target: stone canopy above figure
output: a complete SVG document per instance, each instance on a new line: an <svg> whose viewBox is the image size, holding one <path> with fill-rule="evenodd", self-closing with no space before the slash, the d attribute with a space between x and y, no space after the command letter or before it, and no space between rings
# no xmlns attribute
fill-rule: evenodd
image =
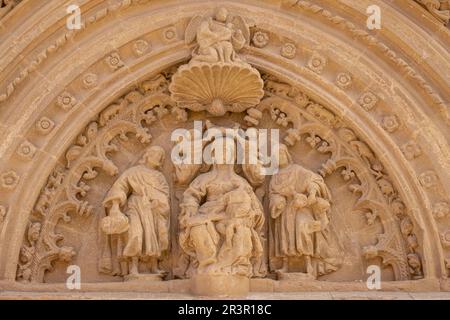
<svg viewBox="0 0 450 320"><path fill-rule="evenodd" d="M242 17L230 15L225 8L219 8L214 17L195 16L189 23L185 32L185 42L187 46L195 41L196 45L192 54L192 58L188 64L181 66L174 75L169 89L172 95L172 99L177 102L180 108L185 108L194 111L206 111L215 116L221 116L228 112L242 112L259 103L264 94L263 89L263 82L258 71L243 60L237 53L249 43L250 33L249 27Z"/></svg>

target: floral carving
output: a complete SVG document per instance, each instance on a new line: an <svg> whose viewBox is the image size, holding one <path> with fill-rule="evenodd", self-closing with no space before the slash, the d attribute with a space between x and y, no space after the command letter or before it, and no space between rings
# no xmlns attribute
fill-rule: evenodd
<svg viewBox="0 0 450 320"><path fill-rule="evenodd" d="M309 67L308 68L317 73L320 74L322 73L327 63L327 59L322 55L316 52L315 51L309 60L307 66Z"/></svg>
<svg viewBox="0 0 450 320"><path fill-rule="evenodd" d="M111 70L115 71L124 66L124 64L119 54L120 53L114 52L105 58L105 61L107 65L111 68Z"/></svg>
<svg viewBox="0 0 450 320"><path fill-rule="evenodd" d="M373 226L378 216L377 212L375 211L376 212L371 211L367 211L365 214L365 216L367 220L367 225L371 226L372 224Z"/></svg>
<svg viewBox="0 0 450 320"><path fill-rule="evenodd" d="M175 119L179 122L185 122L188 118L188 114L186 110L181 108L180 108L176 107L178 108L173 108L172 113L175 117Z"/></svg>
<svg viewBox="0 0 450 320"><path fill-rule="evenodd" d="M271 117L274 122L281 126L285 127L288 125L288 121L287 114L283 112L278 108L272 108L271 111Z"/></svg>
<svg viewBox="0 0 450 320"><path fill-rule="evenodd" d="M76 99L73 95L66 91L65 90L57 99L57 105L66 111L69 110L77 104L77 100Z"/></svg>
<svg viewBox="0 0 450 320"><path fill-rule="evenodd" d="M0 177L0 182L2 187L6 189L12 190L13 189L18 185L20 177L19 176L15 171L7 171L9 172L2 173Z"/></svg>
<svg viewBox="0 0 450 320"><path fill-rule="evenodd" d="M284 139L285 144L289 146L294 146L297 142L301 140L301 136L299 130L297 129L291 128L287 130L287 133Z"/></svg>
<svg viewBox="0 0 450 320"><path fill-rule="evenodd" d="M340 124L340 119L337 117L331 112L323 106L319 104L315 103L310 103L306 108L307 111L317 119L330 126L331 127L338 127Z"/></svg>
<svg viewBox="0 0 450 320"><path fill-rule="evenodd" d="M445 230L447 231L442 232L440 236L441 240L442 243L444 247L450 247L450 230Z"/></svg>
<svg viewBox="0 0 450 320"><path fill-rule="evenodd" d="M260 48L266 47L269 42L269 36L266 32L260 31L256 31L252 39L252 43L253 43L255 47Z"/></svg>
<svg viewBox="0 0 450 320"><path fill-rule="evenodd" d="M409 141L401 147L401 149L403 153L408 160L412 160L412 159L416 158L422 154L422 151L419 145L414 141Z"/></svg>
<svg viewBox="0 0 450 320"><path fill-rule="evenodd" d="M262 116L263 115L261 111L255 108L251 108L247 110L247 114L244 119L250 126L254 126L258 125L260 120L261 120Z"/></svg>
<svg viewBox="0 0 450 320"><path fill-rule="evenodd" d="M97 75L92 73L89 73L84 76L82 81L85 88L88 89L95 87L98 85L98 77Z"/></svg>
<svg viewBox="0 0 450 320"><path fill-rule="evenodd" d="M151 49L151 45L146 41L141 39L140 40L136 40L133 45L133 49L134 53L138 56L140 56L144 54Z"/></svg>
<svg viewBox="0 0 450 320"><path fill-rule="evenodd" d="M441 219L446 217L449 216L450 212L450 208L448 203L443 201L435 204L433 208L433 214L436 219Z"/></svg>
<svg viewBox="0 0 450 320"><path fill-rule="evenodd" d="M163 37L164 41L168 42L168 43L173 41L176 40L177 36L177 31L174 25L163 30Z"/></svg>
<svg viewBox="0 0 450 320"><path fill-rule="evenodd" d="M36 152L36 147L28 141L23 141L19 146L17 150L17 154L23 158L29 160L33 158Z"/></svg>
<svg viewBox="0 0 450 320"><path fill-rule="evenodd" d="M47 117L42 117L41 119L37 121L36 126L38 132L44 135L45 135L51 132L53 129L55 125L53 121Z"/></svg>
<svg viewBox="0 0 450 320"><path fill-rule="evenodd" d="M346 73L340 73L337 75L336 82L337 84L340 88L345 89L351 86L352 82L352 78L350 74Z"/></svg>
<svg viewBox="0 0 450 320"><path fill-rule="evenodd" d="M294 101L300 108L302 108L306 107L309 103L310 102L309 98L306 94L302 93L300 93L296 95L295 94Z"/></svg>
<svg viewBox="0 0 450 320"><path fill-rule="evenodd" d="M66 262L70 262L73 256L77 255L76 254L75 250L73 248L65 246L64 246L62 247L61 247L58 253L58 259L61 261Z"/></svg>
<svg viewBox="0 0 450 320"><path fill-rule="evenodd" d="M289 59L293 59L295 57L296 53L296 47L294 43L286 43L282 45L281 50L281 56L282 56Z"/></svg>
<svg viewBox="0 0 450 320"><path fill-rule="evenodd" d="M438 178L435 172L431 170L428 170L419 175L419 180L422 186L423 186L426 188L431 188L436 186L438 182Z"/></svg>
<svg viewBox="0 0 450 320"><path fill-rule="evenodd" d="M358 99L358 103L367 111L369 111L374 108L376 104L378 101L378 97L374 94L370 92L366 92Z"/></svg>
<svg viewBox="0 0 450 320"><path fill-rule="evenodd" d="M385 116L382 120L382 126L387 132L392 133L396 131L399 127L400 124L396 115L393 115L389 116Z"/></svg>

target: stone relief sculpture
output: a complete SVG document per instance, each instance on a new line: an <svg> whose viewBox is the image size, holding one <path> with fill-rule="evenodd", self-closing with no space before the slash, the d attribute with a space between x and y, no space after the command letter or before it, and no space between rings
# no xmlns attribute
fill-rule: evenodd
<svg viewBox="0 0 450 320"><path fill-rule="evenodd" d="M36 253L36 242L40 235L41 229L41 225L38 221L37 223L29 223L28 230L26 234L26 238L29 245L24 245L21 249L21 260L22 264L19 266L18 271L19 276L23 281L27 281L31 280L32 276L30 267L33 262L33 258Z"/></svg>
<svg viewBox="0 0 450 320"><path fill-rule="evenodd" d="M190 44L196 40L196 46L193 51L191 60L187 65L181 66L173 78L170 87L172 97L181 107L196 111L206 110L212 115L221 116L228 112L241 112L257 104L263 96L263 84L259 72L241 59L237 54L250 40L249 26L241 16L231 16L225 8L219 8L214 17L207 17L197 16L192 19L185 31L185 43Z"/></svg>
<svg viewBox="0 0 450 320"><path fill-rule="evenodd" d="M423 5L435 18L447 25L450 19L450 1L448 0L416 0L419 4Z"/></svg>
<svg viewBox="0 0 450 320"><path fill-rule="evenodd" d="M164 251L169 248L169 187L165 178L162 173L157 170L164 163L165 151L160 146L153 146L146 150L141 160L140 164L127 170L118 178L109 191L103 202L107 216L101 219L101 229L107 236L100 263L100 271L116 275L128 275L132 278L139 276L139 261L149 262L151 273L159 276L163 274L158 268L158 260Z"/></svg>
<svg viewBox="0 0 450 320"><path fill-rule="evenodd" d="M111 177L119 173L119 163L113 154L124 151L122 145L133 136L136 143L146 144L152 140L151 129L161 120L172 117L173 125L180 125L175 104L170 98L167 87L172 73L168 72L151 78L104 109L97 120L89 124L65 155L67 167L55 169L36 204L32 222L41 224L42 230L32 243L33 253L29 254L29 239L25 239L17 276L20 281L43 281L44 273L52 270L54 261L69 262L80 250L69 240L70 247L62 246L63 233L54 238L58 224L67 222L66 215L77 213L87 219L94 212L107 216L100 220L100 272L129 279L158 280L168 271L167 280L181 278L192 282L194 287L204 283L215 284L214 288L199 288L199 293L220 287L236 290L224 284L248 283L250 277L267 277L266 264L270 264L271 277L278 276L279 280L292 278L313 281L342 269L340 243L335 239L336 207L343 203L338 198L332 206L330 193L324 180L335 171L358 201L343 214L361 213L372 218L367 220L367 226L383 225L374 235L376 239L363 244L361 259L382 258L383 266L393 267L395 280L418 279L423 275L419 246L408 244L415 238L413 225L396 232L395 220L390 218L391 207L402 221L406 221L405 208L386 173L382 172L374 153L350 129L342 127L342 120L325 107L311 100L296 88L266 75L266 97L256 106L226 125L218 126L206 119L204 129L217 129L223 134L228 129L245 127L240 121L255 125L266 120L282 128L285 144L292 148L300 142L324 157L317 174L292 162L287 146L281 145L281 171L270 179L260 175L251 165L209 164L177 165L164 171L165 177L171 172L177 189L170 204L167 182L155 165L140 164L123 172L120 178L102 185L103 205L89 196L89 189L96 184L97 171ZM141 208L137 199L144 189L154 198L153 190L156 185L162 201L151 201L148 208ZM160 163L161 148L153 147L145 153L151 163ZM155 217L154 229L146 229L141 221L130 217L142 215ZM146 252L146 230L150 230L151 247L156 249ZM169 233L169 205L175 222ZM211 141L205 142L201 132L199 144L204 149ZM187 261L179 274L176 266L180 260ZM401 238L403 234L408 241L406 251ZM368 164L374 171L367 172L363 169ZM168 246L170 233L175 244ZM237 141L225 145L234 149ZM327 136L330 129L337 132ZM302 241L297 245L296 236Z"/></svg>
<svg viewBox="0 0 450 320"><path fill-rule="evenodd" d="M208 281L214 281L214 276L229 276L229 281L233 281L233 276L239 276L247 278L254 276L261 276L265 274L264 266L261 262L263 248L260 235L264 222L264 214L262 205L248 182L234 171L235 151L235 140L227 138L224 143L225 154L232 155L232 163L226 162L214 154L212 169L208 172L201 174L192 181L184 193L180 206L181 210L179 221L180 227L179 242L182 249L189 257L190 262L186 273L195 279L199 276L212 276Z"/></svg>
<svg viewBox="0 0 450 320"><path fill-rule="evenodd" d="M305 89L282 81L274 75L262 73L245 61L246 47L255 32L244 18L232 14L220 7L212 16L196 16L189 23L185 33L185 45L192 49L191 61L183 65L176 64L138 84L99 113L98 119L93 119L61 158L62 167L54 169L35 204L23 242L17 275L17 280L45 282L44 273L51 274L56 262L67 262L82 250L74 239L62 237L69 231L58 227L81 215L88 222L90 213L101 214L99 228L101 244L99 271L104 274L146 281L160 280L168 273L166 280L177 278L173 270L180 251L188 257L182 280L201 288L195 292L207 292L202 283L228 288L238 280L244 282L256 277L283 280L296 277L306 282L327 279L338 281L351 272L343 270L342 258L349 250L340 246L334 235L336 221L348 219L371 232L371 237L356 240L358 259L370 261L392 270L389 280L423 279L425 262L421 239L407 201L394 175L383 166L369 139L362 140L341 113L306 96ZM285 144L280 147L280 172L271 177L261 177L249 166L223 163L218 159L211 165L200 164L175 166L161 170L160 166L164 160L164 149L154 146L146 151L140 164L124 171L118 179L113 178L126 163L137 161L127 150L142 150L142 146L131 149L127 139L147 144L155 137L163 140L171 129L188 126L186 120L200 119L211 127L211 116L227 128L233 123L243 127L278 128ZM293 162L288 146L297 156L297 147L306 148L311 155L302 166ZM80 93L70 89L71 101L68 108L75 108L73 101L81 101ZM310 67L326 65L326 61L313 56ZM167 178L172 173L177 190L169 190ZM173 268L161 267L166 251ZM342 198L333 196L336 186L343 193L350 191ZM278 38L270 33L270 47L277 45ZM101 194L102 204L97 203L91 189ZM373 96L378 108L382 107L381 97ZM70 228L76 229L85 222L76 221ZM233 154L236 140L227 145ZM59 128L57 118L51 127ZM351 199L341 211L344 200ZM62 239L71 246L61 246ZM265 234L270 232L272 237L266 239ZM267 274L267 262L271 268Z"/></svg>
<svg viewBox="0 0 450 320"><path fill-rule="evenodd" d="M249 40L250 34L249 28L241 16L232 17L225 8L219 8L214 17L210 17L204 18L198 15L192 19L187 28L185 34L186 36L185 41L189 44L197 39L198 47L193 51L191 63L200 62L214 63L219 62L231 63L243 61L235 54L240 51Z"/></svg>
<svg viewBox="0 0 450 320"><path fill-rule="evenodd" d="M321 275L336 271L339 267L339 253L336 245L332 243L329 231L329 216L331 201L331 194L321 176L292 162L292 159L286 146L281 144L279 161L280 171L272 177L270 184L270 202L269 206L271 216L274 220L274 256L282 259L282 266L278 273L289 273L288 263L290 257L298 257L304 259L305 269L307 275L314 279Z"/></svg>
<svg viewBox="0 0 450 320"><path fill-rule="evenodd" d="M12 9L19 4L21 0L1 0L0 3L0 19L7 15Z"/></svg>

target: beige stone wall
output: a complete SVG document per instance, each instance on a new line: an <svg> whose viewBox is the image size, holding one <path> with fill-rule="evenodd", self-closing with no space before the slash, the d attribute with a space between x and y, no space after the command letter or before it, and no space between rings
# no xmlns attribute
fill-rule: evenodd
<svg viewBox="0 0 450 320"><path fill-rule="evenodd" d="M190 285L181 260L184 251L179 245L181 205L188 184L177 183L175 165L169 160L172 148L170 137L175 128L192 128L194 120L209 121L224 128L240 127L275 128L280 130L282 142L288 145L294 162L321 176L331 193L330 230L337 239L342 262L337 270L312 279L298 278L305 269L304 262L293 259L289 263L291 274L276 275L281 263L274 254L274 220L270 212L270 177L253 189L263 207L265 222L260 232L266 273L259 277L251 276L251 291L364 290L368 265L380 265L385 290L448 291L450 270L450 169L449 128L450 40L446 2L439 8L430 8L426 1L339 0L301 1L277 0L212 1L64 0L21 0L13 7L1 6L0 19L0 287L34 291L46 282L54 290L64 290L67 265L81 266L83 283L89 283L90 289L137 290L160 292L186 292ZM169 249L159 257L159 265L167 275L162 283L122 284L123 277L99 272L102 249L100 224L104 213L103 200L120 175L137 164L145 148L160 145L167 153L161 171L169 186ZM194 110L174 94L172 84L181 66L189 66L196 43L185 43L193 16L211 17L220 6L226 8L231 15L241 17L249 32L247 42L236 53L264 87L254 104L238 110L230 106L226 115L211 109ZM74 3L81 8L81 30L68 30L66 7ZM375 4L381 9L381 30L368 30L366 8ZM242 77L235 84L228 82L221 86L234 86L229 92L252 87L258 80ZM217 71L212 77L219 80L228 77L224 71ZM204 92L202 86L187 91ZM141 262L141 272L150 272ZM238 174L250 181L243 172L238 170Z"/></svg>

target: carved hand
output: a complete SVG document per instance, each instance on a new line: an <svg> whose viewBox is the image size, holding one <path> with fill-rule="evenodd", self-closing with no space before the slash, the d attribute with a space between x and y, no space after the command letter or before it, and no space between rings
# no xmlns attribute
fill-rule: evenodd
<svg viewBox="0 0 450 320"><path fill-rule="evenodd" d="M322 230L321 223L320 221L313 221L309 223L308 228L310 232L311 233L318 232Z"/></svg>
<svg viewBox="0 0 450 320"><path fill-rule="evenodd" d="M317 190L315 189L313 189L308 196L307 203L309 206L313 205L317 202L316 193L317 195Z"/></svg>
<svg viewBox="0 0 450 320"><path fill-rule="evenodd" d="M183 208L183 212L184 216L188 218L195 215L197 211L197 207L193 206L186 206L184 207Z"/></svg>
<svg viewBox="0 0 450 320"><path fill-rule="evenodd" d="M111 203L111 207L109 211L110 214L114 212L120 211L120 200L118 199L113 199Z"/></svg>
<svg viewBox="0 0 450 320"><path fill-rule="evenodd" d="M193 206L184 206L182 210L182 214L179 223L181 228L185 228L191 224L190 221L191 217L194 216L197 210L197 208Z"/></svg>
<svg viewBox="0 0 450 320"><path fill-rule="evenodd" d="M284 210L286 207L286 202L283 198L283 200L281 200L277 203L276 208L279 210Z"/></svg>
<svg viewBox="0 0 450 320"><path fill-rule="evenodd" d="M160 206L161 204L159 200L157 199L153 199L152 201L151 199L151 204L152 208L156 208Z"/></svg>
<svg viewBox="0 0 450 320"><path fill-rule="evenodd" d="M304 207L307 206L308 203L307 198L304 194L295 194L294 199L292 204L294 208L295 208L299 209Z"/></svg>
<svg viewBox="0 0 450 320"><path fill-rule="evenodd" d="M187 225L190 226L194 226L204 224L208 222L209 220L208 218L201 215L197 215L193 217L192 217L187 220Z"/></svg>
<svg viewBox="0 0 450 320"><path fill-rule="evenodd" d="M277 218L286 208L286 199L283 197L278 197L280 198L276 198L274 208L272 214L272 218Z"/></svg>

